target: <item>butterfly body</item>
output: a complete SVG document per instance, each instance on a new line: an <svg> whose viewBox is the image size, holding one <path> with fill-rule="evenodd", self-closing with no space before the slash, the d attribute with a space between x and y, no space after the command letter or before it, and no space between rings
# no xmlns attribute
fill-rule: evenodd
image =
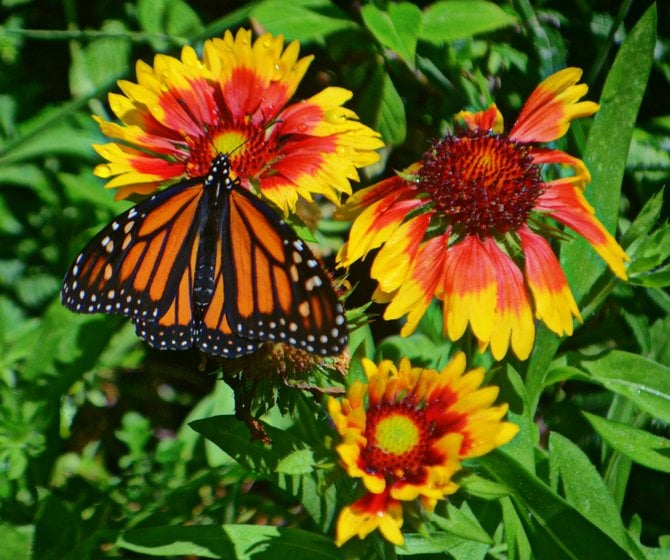
<svg viewBox="0 0 670 560"><path fill-rule="evenodd" d="M125 315L131 319L139 336L158 349L182 349L194 347L212 355L235 357L254 351L265 341L283 342L320 355L338 354L347 340L343 310L328 278L305 243L270 207L230 177L230 162L226 155L221 154L213 161L207 176L187 180L165 189L120 215L94 238L76 259L63 281L62 300L66 307L83 313L105 312Z"/></svg>

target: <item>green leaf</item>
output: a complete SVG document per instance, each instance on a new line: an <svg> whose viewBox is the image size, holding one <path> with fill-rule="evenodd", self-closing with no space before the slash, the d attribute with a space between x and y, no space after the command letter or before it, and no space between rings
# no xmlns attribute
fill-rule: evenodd
<svg viewBox="0 0 670 560"><path fill-rule="evenodd" d="M81 521L64 502L52 494L47 494L42 501L36 522L33 549L33 557L42 560L60 560L66 556L67 552L73 548L76 543L78 528Z"/></svg>
<svg viewBox="0 0 670 560"><path fill-rule="evenodd" d="M372 4L365 5L361 10L361 16L366 26L381 45L393 51L411 68L415 67L416 46L421 26L422 12L416 5L404 2L388 4L388 11L384 12Z"/></svg>
<svg viewBox="0 0 670 560"><path fill-rule="evenodd" d="M532 539L533 546L541 546L542 554L534 547L534 552L537 558L560 558L576 560L586 558L630 559L628 553L545 484L525 469L522 465L499 449L477 460L491 477L507 487L512 495L519 512L519 516L527 525L529 529L537 535L537 528L541 529L542 544L537 537Z"/></svg>
<svg viewBox="0 0 670 560"><path fill-rule="evenodd" d="M283 458L277 463L276 470L279 473L290 475L308 474L313 472L315 463L312 450L306 449L302 449L293 452Z"/></svg>
<svg viewBox="0 0 670 560"><path fill-rule="evenodd" d="M433 341L425 335L415 333L408 337L402 337L398 335L391 336L386 338L378 345L376 355L378 359L388 359L398 362L402 357L406 357L414 364L435 368L448 356L448 350Z"/></svg>
<svg viewBox="0 0 670 560"><path fill-rule="evenodd" d="M657 222L660 216L663 207L664 187L650 197L621 238L621 245L630 252L634 251L638 245L644 241L649 233Z"/></svg>
<svg viewBox="0 0 670 560"><path fill-rule="evenodd" d="M372 83L369 87L369 92L379 97L380 101L375 127L381 134L386 144L395 145L402 144L405 140L407 132L407 124L404 103L389 75L384 72L381 82L376 90Z"/></svg>
<svg viewBox="0 0 670 560"><path fill-rule="evenodd" d="M448 502L447 507L448 518L442 517L433 513L427 512L425 517L450 534L469 540L487 544L492 544L492 539L482 527L465 503L459 508Z"/></svg>
<svg viewBox="0 0 670 560"><path fill-rule="evenodd" d="M251 440L249 431L245 424L240 421L233 415L219 415L191 422L190 427L214 443L224 451L235 458L239 463L260 475L271 477L276 470L278 462L278 453L256 441ZM286 455L293 450L289 448Z"/></svg>
<svg viewBox="0 0 670 560"><path fill-rule="evenodd" d="M302 42L316 42L323 43L326 37L336 32L357 27L351 20L344 11L328 0L293 0L289 2L282 0L264 0L254 7L251 13L251 17L259 21L265 30L276 35L282 34L289 40L298 40Z"/></svg>
<svg viewBox="0 0 670 560"><path fill-rule="evenodd" d="M491 547L486 544L468 540L441 531L435 534L431 534L427 539L425 534L405 534L405 543L400 547L396 547L395 551L398 556L413 556L435 554L439 558L444 558L447 552L451 558L462 560L484 560Z"/></svg>
<svg viewBox="0 0 670 560"><path fill-rule="evenodd" d="M656 268L667 260L670 255L670 225L666 224L656 230L653 234L645 236L645 238L636 249L633 255L634 260L628 268L628 272L631 277L644 273Z"/></svg>
<svg viewBox="0 0 670 560"><path fill-rule="evenodd" d="M175 38L184 39L195 36L202 32L203 25L197 13L184 0L138 0L137 7L137 17L141 27L145 31L153 35L149 40L154 50L163 51L167 50Z"/></svg>
<svg viewBox="0 0 670 560"><path fill-rule="evenodd" d="M72 60L69 77L70 88L74 97L82 97L97 92L99 88L105 86L111 81L128 71L131 43L128 37L123 37L127 30L124 24L119 21L106 21L101 30L113 34L118 34L118 37L107 37L93 40L82 48L78 43L71 43Z"/></svg>
<svg viewBox="0 0 670 560"><path fill-rule="evenodd" d="M506 364L492 377L491 383L500 386L500 394L497 402L507 402L510 408L506 419L520 426L520 431L505 447L505 451L521 463L530 472L535 472L535 447L539 440L539 436L537 426L531 413L527 393L523 380L517 371L510 364Z"/></svg>
<svg viewBox="0 0 670 560"><path fill-rule="evenodd" d="M305 457L304 451L310 451L300 439L285 431L266 425L264 427L272 441L272 446L265 446L256 441L252 441L247 427L233 416L221 415L194 421L188 424L193 428L255 474L286 490L298 499L316 522L325 526L330 522L335 510L335 499L333 486L329 492L321 493L319 489L319 481L313 471L297 476L291 476L279 471L280 460L300 451L296 457ZM297 470L294 458L286 464Z"/></svg>
<svg viewBox="0 0 670 560"><path fill-rule="evenodd" d="M627 156L636 119L650 72L656 39L656 7L652 5L635 26L621 47L607 77L600 100L600 109L597 113L590 131L583 159L592 175L592 183L586 188L586 197L596 210L596 215L608 230L613 231L619 209L621 186ZM578 303L582 300L606 266L585 240L577 238L561 247L561 262L568 278L569 284Z"/></svg>
<svg viewBox="0 0 670 560"><path fill-rule="evenodd" d="M500 500L502 511L505 534L508 550L508 556L509 560L529 560L533 559L532 550L522 522L510 498L506 497Z"/></svg>
<svg viewBox="0 0 670 560"><path fill-rule="evenodd" d="M121 548L150 556L187 556L231 560L275 560L279 558L289 558L293 560L338 560L342 557L331 539L311 532L295 529L256 525L230 525L219 526L177 526L130 530L122 534L115 544Z"/></svg>
<svg viewBox="0 0 670 560"><path fill-rule="evenodd" d="M23 161L40 157L60 155L73 157L78 159L94 161L95 153L91 145L101 139L98 135L94 135L88 131L65 125L60 122L28 138L15 148L3 155L1 159L3 165L12 162Z"/></svg>
<svg viewBox="0 0 670 560"><path fill-rule="evenodd" d="M568 439L557 433L551 433L549 442L550 458L551 465L560 473L566 498L576 509L630 553L632 558L644 559L644 554L628 536L620 516L619 509L603 480L594 466L580 448Z"/></svg>
<svg viewBox="0 0 670 560"><path fill-rule="evenodd" d="M613 422L589 413L582 412L593 427L610 446L628 457L634 462L665 473L670 473L670 440L657 436L645 431L617 422Z"/></svg>
<svg viewBox="0 0 670 560"><path fill-rule="evenodd" d="M21 526L17 527L6 524L0 524L0 542L2 542L3 555L7 558L14 560L27 560L31 557L30 550L30 546L34 530L33 526Z"/></svg>
<svg viewBox="0 0 670 560"><path fill-rule="evenodd" d="M477 34L484 33L515 24L518 19L504 11L494 3L476 0L455 0L449 1L436 2L428 6L424 12L423 27L420 37L432 43L439 44L443 42L466 38Z"/></svg>
<svg viewBox="0 0 670 560"><path fill-rule="evenodd" d="M640 408L649 414L666 422L670 422L670 368L647 358L634 354L613 350L594 357L575 354L569 356L570 365L577 367L590 374L591 378L609 390L628 398Z"/></svg>

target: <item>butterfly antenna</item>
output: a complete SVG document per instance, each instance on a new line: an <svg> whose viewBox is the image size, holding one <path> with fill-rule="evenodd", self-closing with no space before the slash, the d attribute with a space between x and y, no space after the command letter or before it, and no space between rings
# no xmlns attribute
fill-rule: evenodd
<svg viewBox="0 0 670 560"><path fill-rule="evenodd" d="M214 152L220 154L219 150L208 133L208 125L197 118L184 99L178 99L177 101L182 108L192 121L200 126L205 132L208 140ZM274 119L267 123L262 129L257 131L234 148L227 153L222 155L230 156L235 152L253 140L259 135L263 134L268 130L277 124L283 122L281 119Z"/></svg>

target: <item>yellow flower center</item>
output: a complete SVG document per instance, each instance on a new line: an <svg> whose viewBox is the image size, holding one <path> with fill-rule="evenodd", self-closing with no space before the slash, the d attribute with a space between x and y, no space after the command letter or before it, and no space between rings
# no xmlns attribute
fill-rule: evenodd
<svg viewBox="0 0 670 560"><path fill-rule="evenodd" d="M213 144L218 153L229 154L244 144L247 139L245 135L238 131L226 131L214 137Z"/></svg>
<svg viewBox="0 0 670 560"><path fill-rule="evenodd" d="M435 144L424 156L419 174L419 189L427 193L442 217L458 231L467 235L476 235L483 238L516 230L525 223L544 187L538 166L534 162L527 146L490 131L468 131L461 136L450 135Z"/></svg>
<svg viewBox="0 0 670 560"><path fill-rule="evenodd" d="M384 452L397 455L401 455L409 451L419 443L419 429L411 419L404 415L397 414L383 419L377 424L376 435L377 446Z"/></svg>

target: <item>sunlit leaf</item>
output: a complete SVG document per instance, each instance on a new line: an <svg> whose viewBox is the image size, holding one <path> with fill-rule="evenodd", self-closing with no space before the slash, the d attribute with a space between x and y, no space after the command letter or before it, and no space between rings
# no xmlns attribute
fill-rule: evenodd
<svg viewBox="0 0 670 560"><path fill-rule="evenodd" d="M612 232L619 211L622 180L625 169L625 164L637 116L647 84L652 62L656 37L656 10L653 4L640 19L621 47L608 75L599 101L600 109L594 119L588 138L584 160L592 176L592 182L586 189L586 197L596 210L597 217ZM583 239L576 239L561 248L561 261L576 299L580 302L606 265Z"/></svg>
<svg viewBox="0 0 670 560"><path fill-rule="evenodd" d="M422 15L421 11L416 5L404 2L388 4L388 11L382 11L373 4L364 5L360 13L364 22L369 30L382 45L398 54L401 59L413 69L418 35L420 31Z"/></svg>
<svg viewBox="0 0 670 560"><path fill-rule="evenodd" d="M456 40L491 31L517 23L516 18L503 10L497 5L491 2L476 0L453 0L436 2L428 6L424 12L423 27L421 34L422 38L433 43Z"/></svg>
<svg viewBox="0 0 670 560"><path fill-rule="evenodd" d="M666 422L670 422L670 368L647 358L635 354L614 350L594 357L572 354L569 359L571 365L589 373L592 379L612 391L626 397L647 413Z"/></svg>
<svg viewBox="0 0 670 560"><path fill-rule="evenodd" d="M495 451L479 459L491 478L507 487L512 495L522 520L529 520L533 547L537 546L539 539L535 529L542 528L542 549L533 549L538 558L563 558L578 559L587 558L630 559L630 555L615 542L539 479L529 472L519 463L501 451Z"/></svg>
<svg viewBox="0 0 670 560"><path fill-rule="evenodd" d="M610 446L630 458L632 461L658 471L670 473L670 440L624 424L608 420L595 415L585 412L583 413L594 428Z"/></svg>
<svg viewBox="0 0 670 560"><path fill-rule="evenodd" d="M550 460L553 468L559 471L567 501L622 547L630 553L632 558L644 559L644 555L629 537L621 520L619 509L601 477L594 466L580 448L569 440L558 433L551 433L549 442Z"/></svg>
<svg viewBox="0 0 670 560"><path fill-rule="evenodd" d="M323 42L324 38L331 34L343 30L357 27L338 6L328 0L296 0L289 2L282 0L263 0L253 8L251 15L263 25L265 30L275 34L281 34L290 40L298 40L304 42Z"/></svg>

